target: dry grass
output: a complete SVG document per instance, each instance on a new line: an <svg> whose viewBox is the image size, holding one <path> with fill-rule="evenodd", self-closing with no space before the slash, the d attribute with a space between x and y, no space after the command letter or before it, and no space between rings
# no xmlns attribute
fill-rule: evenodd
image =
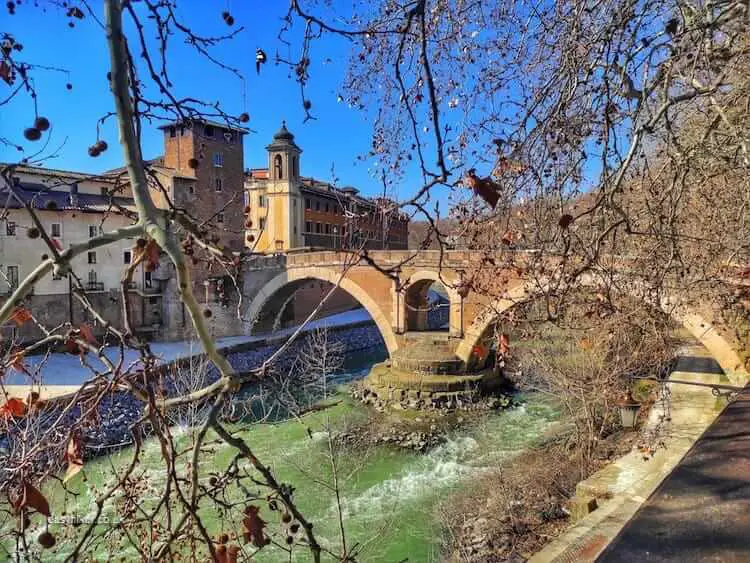
<svg viewBox="0 0 750 563"><path fill-rule="evenodd" d="M452 563L464 562L485 563L510 559L515 556L527 557L567 527L568 521L565 504L574 491L575 485L582 479L577 462L559 446L536 449L523 453L501 468L478 480L471 492L463 493L441 507L441 516L446 532L445 547L446 561Z"/></svg>
<svg viewBox="0 0 750 563"><path fill-rule="evenodd" d="M443 546L445 563L490 563L526 559L568 528L571 524L566 507L578 483L632 448L636 435L629 432L617 432L598 443L590 464L583 470L574 449L574 436L569 432L561 431L534 449L523 453L476 481L470 491L464 490L449 498L439 509L444 531Z"/></svg>

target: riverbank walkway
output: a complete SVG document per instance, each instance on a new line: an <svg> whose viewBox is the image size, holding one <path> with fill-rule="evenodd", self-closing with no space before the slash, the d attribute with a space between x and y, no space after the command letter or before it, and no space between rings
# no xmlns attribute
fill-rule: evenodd
<svg viewBox="0 0 750 563"><path fill-rule="evenodd" d="M80 358L76 355L60 352L47 355L28 356L23 360L28 369L42 385L37 389L43 398L74 392L82 384L92 377L91 371L81 364ZM198 341L180 341L176 342L154 342L149 345L159 363L166 363L202 353L202 347ZM321 328L339 328L358 325L372 321L370 315L362 307L311 321L305 327L305 332ZM289 327L275 332L271 335L265 334L229 337L217 339L216 344L220 350L251 343L274 342L292 334L298 327ZM4 384L9 396L25 397L29 390L29 376L11 369L4 379ZM127 348L124 352L124 365L138 363L140 356L138 351ZM119 346L109 346L104 349L105 356L116 362L122 352ZM106 370L105 365L92 355L87 359L95 369Z"/></svg>
<svg viewBox="0 0 750 563"><path fill-rule="evenodd" d="M635 450L578 484L576 496L581 499L594 499L599 507L530 559L531 563L640 562L750 562L750 387L728 406L725 398L714 396L709 388L670 384L671 399L669 411L665 413L655 404L645 430L654 427L660 415L667 414L672 420L662 434L666 447L658 449L652 457ZM687 347L682 351L672 378L704 383L745 384L727 377L702 347Z"/></svg>
<svg viewBox="0 0 750 563"><path fill-rule="evenodd" d="M750 562L750 387L746 389L736 400L728 406L667 478L599 557L598 561L605 563L621 563L638 561L671 562Z"/></svg>

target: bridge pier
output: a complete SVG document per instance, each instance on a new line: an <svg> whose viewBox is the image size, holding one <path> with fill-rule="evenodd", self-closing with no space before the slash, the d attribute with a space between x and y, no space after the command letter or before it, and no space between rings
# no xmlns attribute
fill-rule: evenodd
<svg viewBox="0 0 750 563"><path fill-rule="evenodd" d="M444 332L407 332L398 336L399 347L386 362L375 365L363 382L365 396L384 402L405 402L414 408L447 406L451 407L459 403L471 402L488 392L501 388L505 381L491 368L470 373L465 362L456 356L455 350L459 340Z"/></svg>

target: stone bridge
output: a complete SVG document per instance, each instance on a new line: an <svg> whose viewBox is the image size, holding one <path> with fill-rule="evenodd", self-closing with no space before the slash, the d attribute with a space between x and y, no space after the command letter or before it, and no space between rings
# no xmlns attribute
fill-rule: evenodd
<svg viewBox="0 0 750 563"><path fill-rule="evenodd" d="M529 285L516 274L510 273L509 291L502 298L491 301L486 297L472 292L458 292L463 274L477 267L479 255L468 251L370 251L368 257L377 265L384 268L399 265L399 283L362 258L352 265L353 254L331 251L304 252L253 258L245 269L244 294L246 303L243 317L249 321L246 332L259 333L270 331L298 288L313 279L334 284L338 283L344 270L349 268L339 285L366 309L378 327L391 357L419 334L425 335L427 291L435 281L440 281L447 291L449 306L449 324L447 333L427 333L443 343L443 351L447 350L465 368L469 366L474 346L486 335L503 311L532 297ZM696 311L665 304L665 309L708 349L727 374L741 373L743 378L748 376L740 355L709 321Z"/></svg>

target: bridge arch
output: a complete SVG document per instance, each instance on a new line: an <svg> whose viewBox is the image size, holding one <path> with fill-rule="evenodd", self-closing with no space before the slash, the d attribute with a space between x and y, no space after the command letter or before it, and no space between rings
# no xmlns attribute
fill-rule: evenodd
<svg viewBox="0 0 750 563"><path fill-rule="evenodd" d="M412 330L426 323L426 315L421 315L415 308L424 307L427 292L432 285L437 282L445 289L448 295L449 319L449 326L448 331L450 335L456 336L461 334L461 298L455 288L457 284L453 276L449 275L445 272L423 269L409 274L408 283L403 286L401 290L403 297L398 301L402 310L398 311L399 330L404 331Z"/></svg>
<svg viewBox="0 0 750 563"><path fill-rule="evenodd" d="M323 281L336 285L339 281L341 273L326 268L316 267L290 269L279 274L264 285L252 300L247 309L245 318L249 320L248 332L252 334L262 313L266 307L285 304L296 289L308 281L313 280ZM398 349L398 343L389 319L375 300L358 284L345 276L340 282L339 287L357 300L370 315L378 328L390 355Z"/></svg>
<svg viewBox="0 0 750 563"><path fill-rule="evenodd" d="M719 333L714 325L698 313L687 308L675 306L673 301L666 299L661 302L661 309L689 331L710 353L733 383L744 385L749 375L737 350ZM456 356L468 364L474 347L489 328L503 312L518 304L533 298L539 292L526 283L522 282L512 288L503 296L495 300L476 316L474 320L466 330L462 339L456 349Z"/></svg>

